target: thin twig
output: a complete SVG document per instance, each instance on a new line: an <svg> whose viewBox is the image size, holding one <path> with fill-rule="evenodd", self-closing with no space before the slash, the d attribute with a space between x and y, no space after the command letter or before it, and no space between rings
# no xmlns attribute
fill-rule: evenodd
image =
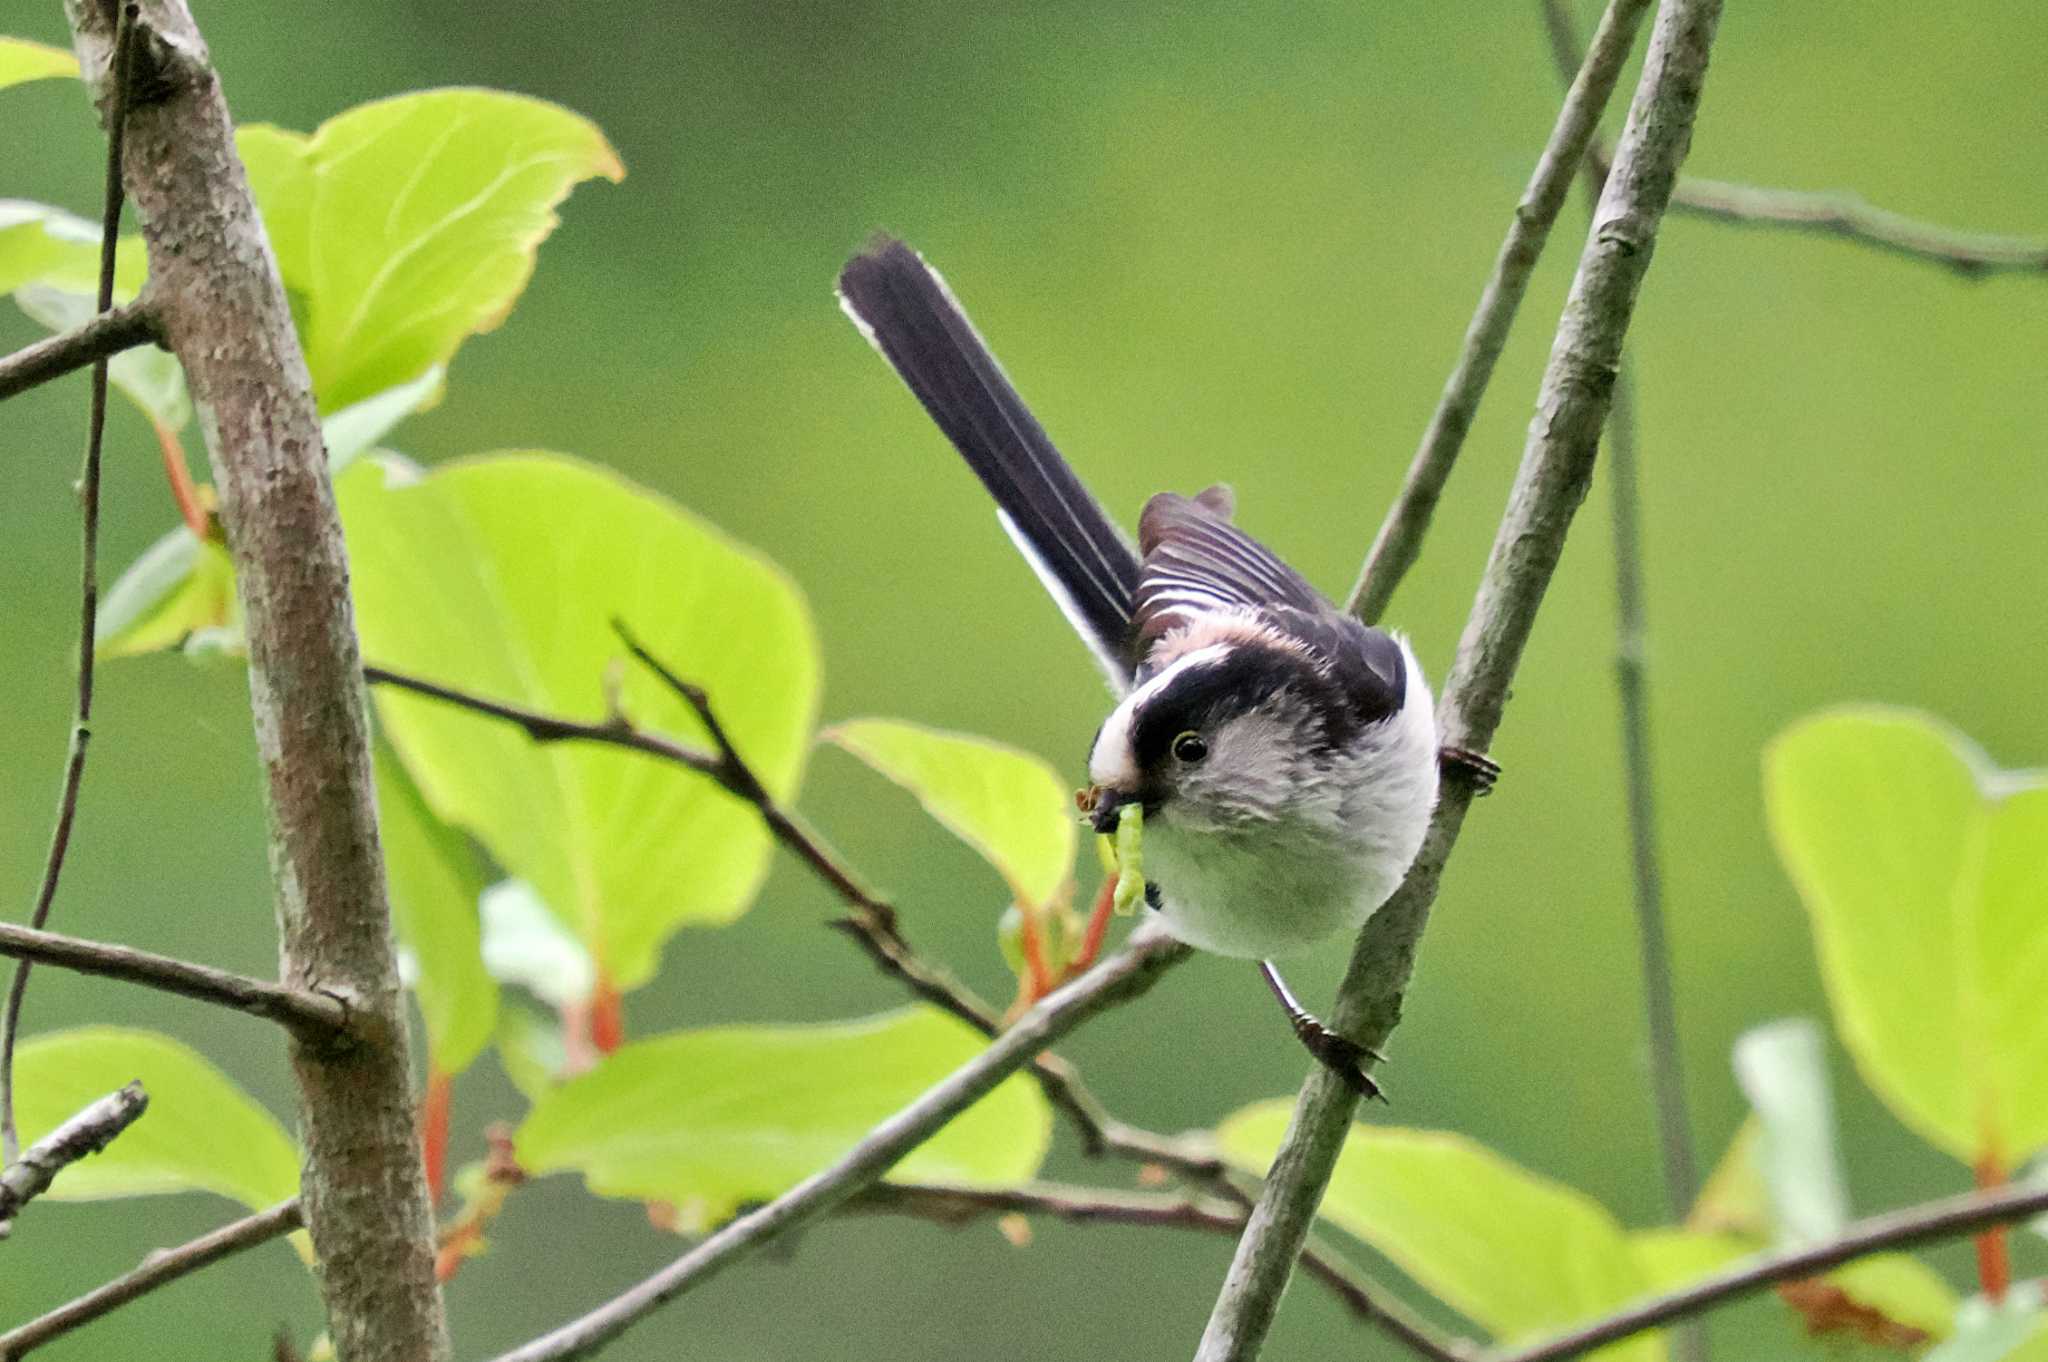
<svg viewBox="0 0 2048 1362"><path fill-rule="evenodd" d="M1564 309L1514 487L1439 707L1439 730L1447 745L1483 754L1499 725L1511 681L1590 477L1625 336L1672 186L1690 140L1721 0L1663 0L1615 165ZM1342 1145L1357 1098L1348 1085L1319 1066L1307 1080L1204 1334L1197 1362L1247 1362L1258 1355ZM1380 1049L1395 1026L1422 930L1473 793L1468 782L1447 784L1422 850L1403 884L1361 931L1333 1010L1334 1028L1363 1046Z"/></svg>
<svg viewBox="0 0 2048 1362"><path fill-rule="evenodd" d="M1478 409L1535 266L1623 68L1649 0L1611 0L1520 202L1465 335L1459 356L1418 447L1403 486L1383 520L1346 607L1363 621L1376 622L1418 555L1434 509Z"/></svg>
<svg viewBox="0 0 2048 1362"><path fill-rule="evenodd" d="M1187 1229L1234 1235L1243 1228L1248 1207L1238 1202L1186 1195L1123 1192L1040 1183L1006 1189L885 1182L871 1185L841 1208L843 1213L905 1214L951 1227L1002 1214L1046 1216L1076 1224L1117 1224ZM1469 1339L1446 1337L1329 1248L1317 1245L1303 1252L1302 1265L1363 1321L1382 1329L1431 1362L1472 1362L1480 1350Z"/></svg>
<svg viewBox="0 0 2048 1362"><path fill-rule="evenodd" d="M1690 1212L1699 1181L1685 1096L1673 973L1664 913L1647 698L1647 614L1643 585L1638 486L1639 450L1633 378L1625 365L1616 376L1606 435L1611 493L1611 524L1615 563L1616 641L1615 666L1624 763L1626 821L1630 842L1636 920L1654 1103L1669 1218L1677 1223ZM1577 65L1578 40L1565 0L1541 0L1546 27L1559 73L1567 78ZM1584 180L1590 210L1596 213L1605 184L1606 169L1589 159ZM1704 1358L1705 1338L1696 1335L1687 1341L1688 1362Z"/></svg>
<svg viewBox="0 0 2048 1362"><path fill-rule="evenodd" d="M2011 1223L2048 1210L2048 1188L2023 1183L1988 1193L1975 1193L1930 1202L1855 1222L1833 1241L1788 1252L1756 1257L1675 1291L1656 1296L1568 1332L1525 1348L1503 1350L1490 1356L1490 1362L1557 1362L1673 1321L1695 1316L1710 1308L1784 1281L1808 1277L1872 1253L1961 1237L1991 1226Z"/></svg>
<svg viewBox="0 0 2048 1362"><path fill-rule="evenodd" d="M177 1247L153 1252L134 1270L0 1336L0 1362L17 1362L31 1351L158 1288L237 1253L302 1228L303 1216L297 1197L276 1206L227 1225Z"/></svg>
<svg viewBox="0 0 2048 1362"><path fill-rule="evenodd" d="M767 1242L830 1211L882 1177L900 1159L1011 1074L1026 1066L1034 1054L1100 1011L1141 995L1188 948L1142 926L1122 952L1042 999L984 1051L875 1129L845 1156L765 1206L729 1223L659 1272L582 1317L499 1358L497 1362L557 1362L589 1356L655 1310Z"/></svg>
<svg viewBox="0 0 2048 1362"><path fill-rule="evenodd" d="M110 1095L98 1099L52 1130L0 1173L0 1240L8 1236L13 1218L25 1204L48 1189L64 1168L94 1153L98 1153L142 1115L149 1101L140 1082L130 1082Z"/></svg>
<svg viewBox="0 0 2048 1362"><path fill-rule="evenodd" d="M356 1020L343 999L321 992L254 978L121 945L91 941L0 922L0 956L47 964L81 973L133 983L239 1011L279 1023L310 1043L328 1047L348 1036Z"/></svg>
<svg viewBox="0 0 2048 1362"><path fill-rule="evenodd" d="M1672 211L1734 224L1782 228L1834 236L1911 259L1942 266L1968 279L1979 279L1995 273L2048 273L2048 240L1961 231L1915 219L1872 205L1854 193L1797 191L1707 179L1683 178L1674 193Z"/></svg>
<svg viewBox="0 0 2048 1362"><path fill-rule="evenodd" d="M157 336L153 307L144 296L107 311L69 331L55 334L0 359L0 401L129 349L156 342Z"/></svg>
<svg viewBox="0 0 2048 1362"><path fill-rule="evenodd" d="M47 924L64 866L77 811L89 741L95 671L94 649L98 600L97 555L102 450L108 394L108 364L112 351L103 349L93 359L88 434L78 490L81 506L81 598L75 710L54 828L41 882L29 921L38 930ZM122 153L132 67L134 20L125 5L118 13L113 38L114 88L107 109L108 145L104 177L102 231L95 310L103 319L112 307L118 233L123 204ZM0 1018L0 1168L12 1162L20 1150L14 1112L13 1062L25 992L33 967L25 960L17 963Z"/></svg>
<svg viewBox="0 0 2048 1362"><path fill-rule="evenodd" d="M888 902L862 886L857 876L797 817L773 800L730 743L719 753L707 752L649 732L617 713L599 724L582 722L491 699L379 666L368 666L365 679L412 692L516 725L537 743L580 741L617 746L666 760L713 779L754 807L778 841L818 874L850 908L849 915L831 923L855 941L879 967L905 984L913 993L993 1038L1002 1031L1001 1014L956 979L923 959L903 936L896 911ZM1222 1165L1206 1147L1129 1125L1112 1116L1069 1064L1053 1055L1040 1055L1030 1069L1050 1100L1071 1118L1091 1156L1108 1153L1165 1166L1203 1183L1220 1175ZM636 656L686 697L703 692L679 679L622 628L620 633ZM705 729L716 741L725 733L723 726L711 721ZM707 699L699 715L711 713Z"/></svg>

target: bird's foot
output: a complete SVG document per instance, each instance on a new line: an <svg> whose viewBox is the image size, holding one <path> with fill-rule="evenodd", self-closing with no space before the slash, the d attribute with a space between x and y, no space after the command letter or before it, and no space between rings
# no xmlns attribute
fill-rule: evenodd
<svg viewBox="0 0 2048 1362"><path fill-rule="evenodd" d="M1366 1069L1366 1061L1384 1062L1384 1055L1341 1035L1304 1012L1293 1020L1295 1033L1303 1045L1316 1059L1340 1078L1360 1097L1388 1103L1384 1090Z"/></svg>
<svg viewBox="0 0 2048 1362"><path fill-rule="evenodd" d="M1439 748L1438 757L1440 769L1444 774L1462 777L1470 782L1476 798L1490 794L1503 770L1500 765L1481 753L1460 747L1444 746Z"/></svg>

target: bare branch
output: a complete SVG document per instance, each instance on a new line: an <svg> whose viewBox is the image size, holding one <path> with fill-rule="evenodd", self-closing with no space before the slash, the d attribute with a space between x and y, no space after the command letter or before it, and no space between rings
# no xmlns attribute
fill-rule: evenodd
<svg viewBox="0 0 2048 1362"><path fill-rule="evenodd" d="M29 1352L152 1291L228 1257L301 1228L303 1219L299 1201L295 1198L176 1247L151 1253L137 1269L0 1336L0 1359L17 1362Z"/></svg>
<svg viewBox="0 0 2048 1362"><path fill-rule="evenodd" d="M331 1047L348 1039L354 1017L343 999L310 989L301 989L123 946L86 940L0 922L0 955L136 984L236 1010L279 1023L312 1044Z"/></svg>
<svg viewBox="0 0 2048 1362"><path fill-rule="evenodd" d="M1124 951L1042 999L983 1052L873 1130L847 1155L768 1204L729 1223L659 1272L572 1323L503 1355L497 1362L553 1362L589 1356L645 1317L765 1243L834 1209L881 1178L900 1159L1047 1046L1096 1013L1139 996L1188 949L1157 931L1141 927Z"/></svg>
<svg viewBox="0 0 2048 1362"><path fill-rule="evenodd" d="M141 1083L133 1082L87 1106L22 1153L0 1175L0 1240L8 1236L13 1218L25 1204L48 1189L61 1170L91 1154L100 1152L141 1115L149 1103Z"/></svg>
<svg viewBox="0 0 2048 1362"><path fill-rule="evenodd" d="M1498 726L1511 681L1590 476L1625 336L1679 166L1689 145L1720 0L1663 0L1616 162L1564 309L1514 487L1439 706L1440 729L1445 744L1483 754ZM1310 1074L1197 1351L1198 1362L1247 1362L1258 1355L1344 1139L1356 1097L1344 1082L1319 1068ZM1473 793L1463 782L1446 786L1425 844L1401 888L1368 922L1358 939L1334 1009L1334 1028L1364 1046L1380 1049L1394 1027L1428 912Z"/></svg>
<svg viewBox="0 0 2048 1362"><path fill-rule="evenodd" d="M2048 1210L2048 1187L2024 1184L1939 1200L1855 1222L1833 1241L1788 1252L1759 1256L1683 1288L1651 1298L1602 1319L1528 1347L1490 1355L1490 1362L1558 1362L1658 1326L1697 1315L1708 1309L1782 1282L1807 1277L1875 1252L1962 1237L1991 1226L2008 1224Z"/></svg>
<svg viewBox="0 0 2048 1362"><path fill-rule="evenodd" d="M1914 219L1873 205L1853 193L1797 191L1700 178L1681 179L1673 196L1672 211L1734 224L1775 227L1834 236L1911 259L1942 266L1972 280L1996 273L2048 273L2048 240L1961 231Z"/></svg>
<svg viewBox="0 0 2048 1362"><path fill-rule="evenodd" d="M495 700L379 666L365 667L366 680L419 694L518 726L536 742L583 741L616 746L666 760L714 780L755 808L779 843L802 859L850 907L849 915L832 923L855 941L883 971L900 980L911 992L992 1037L1001 1032L1000 1013L949 974L923 959L902 934L894 907L862 886L857 876L794 813L778 805L731 744L700 688L684 681L644 649L624 626L615 626L631 652L694 706L721 750L711 754L637 727L628 717L616 714L599 723L580 722ZM1205 1147L1125 1124L1110 1114L1069 1064L1053 1055L1040 1055L1030 1069L1050 1100L1071 1118L1091 1156L1108 1153L1167 1166L1198 1182L1208 1182L1221 1175L1221 1165Z"/></svg>
<svg viewBox="0 0 2048 1362"><path fill-rule="evenodd" d="M109 351L102 350L93 361L87 442L78 488L81 505L81 618L74 716L52 837L29 926L39 929L47 924L65 862L77 811L89 743L95 672L94 648L98 599L97 562L101 461L107 403ZM117 18L110 61L117 77L107 103L108 149L103 182L103 211L95 311L103 322L112 305L118 234L123 204L122 155L134 51L132 19L124 9ZM31 965L25 960L16 965L0 1018L0 1167L10 1163L20 1149L14 1115L13 1060Z"/></svg>
<svg viewBox="0 0 2048 1362"><path fill-rule="evenodd" d="M409 1086L408 1046L371 777L368 723L343 541L308 372L276 265L235 147L233 122L204 42L184 0L66 0L81 66L103 111L118 84L109 79L113 11L134 15L137 104L127 116L122 176L145 235L152 275L149 288L167 345L180 359L207 440L248 641L250 702L266 797L284 984L329 992L349 1002L357 1029L349 1046L292 1045L305 1151L304 1214L321 1261L321 1286L335 1352L353 1362L439 1362L448 1348L433 1264L433 1235Z"/></svg>
<svg viewBox="0 0 2048 1362"><path fill-rule="evenodd" d="M144 296L112 309L69 331L45 338L0 359L0 401L128 349L157 341L156 325L152 306Z"/></svg>
<svg viewBox="0 0 2048 1362"><path fill-rule="evenodd" d="M1187 1229L1234 1235L1243 1228L1248 1207L1240 1202L1180 1195L1135 1193L1041 1183L1010 1189L882 1182L869 1187L843 1206L842 1212L909 1215L952 1227L1003 1214L1046 1216L1077 1224L1117 1224ZM1303 1252L1302 1264L1363 1321L1382 1329L1431 1362L1472 1362L1480 1350L1468 1339L1445 1337L1402 1305L1387 1291L1326 1247L1313 1246Z"/></svg>
<svg viewBox="0 0 2048 1362"><path fill-rule="evenodd" d="M1610 0L1591 48L1568 93L1553 130L1520 201L1464 339L1461 352L1423 436L1402 489L1384 518L1346 607L1366 623L1377 620L1418 555L1434 509L1472 423L1538 259L1619 78L1649 0Z"/></svg>

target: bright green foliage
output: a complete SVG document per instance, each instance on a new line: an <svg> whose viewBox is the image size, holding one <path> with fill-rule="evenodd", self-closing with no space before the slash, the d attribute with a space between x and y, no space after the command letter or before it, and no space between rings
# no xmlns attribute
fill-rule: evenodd
<svg viewBox="0 0 2048 1362"><path fill-rule="evenodd" d="M1738 1038L1734 1050L1735 1073L1760 1122L1760 1136L1750 1152L1756 1170L1767 1190L1777 1246L1790 1248L1836 1238L1849 1219L1848 1197L1838 1153L1835 1119L1820 1029L1807 1018L1787 1018L1751 1029Z"/></svg>
<svg viewBox="0 0 2048 1362"><path fill-rule="evenodd" d="M508 1080L532 1104L550 1090L566 1062L567 1050L559 1023L508 996L500 1001L494 1044L500 1065Z"/></svg>
<svg viewBox="0 0 2048 1362"><path fill-rule="evenodd" d="M94 1199L196 1190L213 1192L259 1209L297 1194L300 1162L296 1147L279 1122L197 1052L165 1036L148 1031L111 1027L89 1027L43 1034L23 1042L16 1055L17 1114L24 1144L39 1139L82 1107L139 1078L150 1101L146 1113L103 1152L68 1167L47 1194L60 1199Z"/></svg>
<svg viewBox="0 0 2048 1362"><path fill-rule="evenodd" d="M497 326L531 276L536 248L557 223L553 209L577 182L599 175L617 181L624 171L600 131L586 119L547 102L487 89L450 89L404 95L348 109L307 137L268 127L245 129L237 139L287 287L302 308L302 337L321 410L333 410L406 383L449 359L465 337Z"/></svg>
<svg viewBox="0 0 2048 1362"><path fill-rule="evenodd" d="M1901 1253L1883 1253L1860 1259L1828 1272L1824 1280L1841 1289L1855 1304L1880 1313L1886 1320L1918 1330L1936 1340L1947 1338L1955 1327L1959 1303L1956 1293L1939 1274L1912 1255Z"/></svg>
<svg viewBox="0 0 2048 1362"><path fill-rule="evenodd" d="M19 38L0 37L0 89L35 80L54 77L75 77L80 73L75 57L68 51Z"/></svg>
<svg viewBox="0 0 2048 1362"><path fill-rule="evenodd" d="M478 901L487 878L480 858L461 833L436 818L394 754L381 742L373 752L379 819L395 931L416 967L411 987L422 1017L432 1069L452 1075L465 1069L493 1037L498 1005L498 987L481 962Z"/></svg>
<svg viewBox="0 0 2048 1362"><path fill-rule="evenodd" d="M1757 1150L1763 1136L1761 1121L1752 1112L1738 1128L1722 1156L1704 1182L1686 1219L1686 1229L1702 1232L1730 1232L1762 1240L1769 1234L1771 1223L1769 1193L1759 1168Z"/></svg>
<svg viewBox="0 0 2048 1362"><path fill-rule="evenodd" d="M936 730L897 720L859 719L836 725L822 735L915 795L933 817L980 853L1001 874L1016 902L1041 910L1064 899L1072 872L1077 833L1071 797L1051 767L1040 758L983 738Z"/></svg>
<svg viewBox="0 0 2048 1362"><path fill-rule="evenodd" d="M1760 1241L1747 1235L1719 1232L1704 1232L1687 1229L1654 1229L1628 1233L1628 1247L1641 1273L1645 1292L1661 1292L1674 1289L1709 1275L1757 1251Z"/></svg>
<svg viewBox="0 0 2048 1362"><path fill-rule="evenodd" d="M240 617L232 563L223 544L200 540L181 524L162 537L124 570L103 600L96 623L96 654L102 658L136 655L177 647L194 638L240 638Z"/></svg>
<svg viewBox="0 0 2048 1362"><path fill-rule="evenodd" d="M31 202L0 199L0 292L11 293L28 285L44 285L87 296L96 295L100 249L100 226L59 209ZM116 242L115 301L132 299L140 289L146 273L146 257L140 236L129 236Z"/></svg>
<svg viewBox="0 0 2048 1362"><path fill-rule="evenodd" d="M1630 1242L1610 1213L1580 1192L1532 1173L1465 1137L1449 1133L1353 1125L1334 1171L1322 1208L1327 1218L1369 1244L1432 1293L1506 1343L1532 1338L1597 1316L1646 1293L1649 1285ZM1225 1158L1249 1172L1264 1174L1285 1130L1292 1104L1277 1100L1239 1110L1218 1127L1217 1138ZM1604 1348L1593 1356L1650 1360L1665 1356L1660 1336L1646 1335Z"/></svg>
<svg viewBox="0 0 2048 1362"><path fill-rule="evenodd" d="M624 620L656 655L705 690L729 735L777 799L793 794L812 730L818 686L816 644L801 596L776 566L670 502L595 467L558 455L510 454L467 459L424 475L392 458L363 458L338 481L365 657L371 662L551 714L605 718L608 672L618 677L617 696L637 724L701 744L706 738L688 706L642 666L619 666L625 652L609 621ZM654 973L661 944L681 924L729 922L747 908L766 871L769 837L755 812L702 776L652 757L590 743L535 744L518 728L437 702L379 687L378 716L436 814L472 832L510 873L528 882L620 988L636 986Z"/></svg>
<svg viewBox="0 0 2048 1362"><path fill-rule="evenodd" d="M2048 1139L2048 866L2048 780L1997 771L1967 739L1928 717L1907 711L1869 708L1828 713L1793 727L1766 750L1765 785L1770 827L1781 855L1812 919L1827 988L1842 1036L1866 1079L1907 1125L1959 1159L2011 1167Z"/></svg>
<svg viewBox="0 0 2048 1362"><path fill-rule="evenodd" d="M701 1229L727 1218L744 1202L772 1198L844 1154L875 1126L980 1052L986 1041L963 1023L932 1008L917 1007L824 1026L737 1026L676 1033L630 1044L540 1098L515 1138L520 1163L532 1172L578 1171L598 1195L664 1200L676 1206L685 1229ZM1028 1077L1015 1074L894 1167L900 1178L984 1186L1015 1185L1034 1175L1049 1148L1052 1115L1042 1092Z"/></svg>

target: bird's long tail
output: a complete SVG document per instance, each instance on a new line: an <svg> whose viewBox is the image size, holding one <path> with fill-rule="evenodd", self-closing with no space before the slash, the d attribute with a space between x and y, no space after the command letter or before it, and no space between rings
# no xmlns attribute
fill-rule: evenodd
<svg viewBox="0 0 2048 1362"><path fill-rule="evenodd" d="M842 308L912 390L993 496L1006 528L1120 690L1129 683L1131 617L1141 566L1133 549L1066 463L1023 402L941 277L902 241L882 236L844 266L837 285Z"/></svg>

